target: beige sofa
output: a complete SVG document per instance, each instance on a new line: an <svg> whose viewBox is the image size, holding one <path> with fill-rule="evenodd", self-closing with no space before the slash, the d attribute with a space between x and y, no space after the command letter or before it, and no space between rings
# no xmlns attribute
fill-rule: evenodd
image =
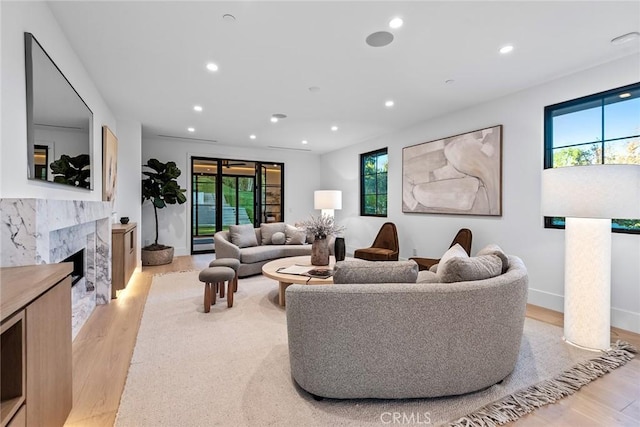
<svg viewBox="0 0 640 427"><path fill-rule="evenodd" d="M310 255L312 245L308 243L295 245L279 244L263 244L263 235L262 230L265 230L264 224L262 228L254 228L257 244L256 246L244 247L240 248L231 241L230 232L225 230L215 233L214 237L216 258L234 258L240 260L240 266L238 270L239 277L245 277L262 273L262 266L268 262L279 258L295 256ZM285 223L273 223L268 225L267 229L272 231L282 225L283 231ZM333 255L333 244L330 240L330 250Z"/></svg>
<svg viewBox="0 0 640 427"><path fill-rule="evenodd" d="M289 354L292 376L301 387L316 396L335 398L420 398L463 394L486 388L504 379L514 368L520 348L526 308L528 281L527 269L519 258L509 255L507 272L485 280L448 283L371 283L324 286L291 285L286 289ZM374 267L368 272L378 278Z"/></svg>

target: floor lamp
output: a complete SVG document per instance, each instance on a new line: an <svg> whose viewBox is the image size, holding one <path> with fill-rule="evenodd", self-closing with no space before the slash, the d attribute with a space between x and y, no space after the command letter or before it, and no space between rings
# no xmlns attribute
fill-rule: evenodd
<svg viewBox="0 0 640 427"><path fill-rule="evenodd" d="M542 173L542 213L546 216L566 216L565 245L564 336L567 342L590 350L604 350L610 348L611 234L611 218L640 218L640 165L589 165L546 169Z"/></svg>
<svg viewBox="0 0 640 427"><path fill-rule="evenodd" d="M334 217L334 209L342 209L342 192L338 190L319 190L314 192L314 209L322 209L322 216L328 215L326 216Z"/></svg>

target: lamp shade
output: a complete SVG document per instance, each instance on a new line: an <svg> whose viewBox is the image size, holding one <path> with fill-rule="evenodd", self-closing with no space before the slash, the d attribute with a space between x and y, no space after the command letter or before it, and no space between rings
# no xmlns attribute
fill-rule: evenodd
<svg viewBox="0 0 640 427"><path fill-rule="evenodd" d="M342 209L342 192L338 190L319 190L314 192L314 209Z"/></svg>
<svg viewBox="0 0 640 427"><path fill-rule="evenodd" d="M618 218L631 219L640 218L640 165L620 165L606 164L545 169L542 174L542 215L547 216L561 216L577 218L600 218L607 219Z"/></svg>

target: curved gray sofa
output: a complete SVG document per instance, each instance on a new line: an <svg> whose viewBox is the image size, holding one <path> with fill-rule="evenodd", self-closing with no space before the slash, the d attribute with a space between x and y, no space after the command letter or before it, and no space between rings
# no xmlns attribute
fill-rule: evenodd
<svg viewBox="0 0 640 427"><path fill-rule="evenodd" d="M285 257L310 255L312 244L294 245L261 245L250 247L240 248L230 241L230 232L225 230L215 233L214 237L216 258L232 258L240 260L240 266L238 270L238 276L242 278L253 275L261 274L263 265L272 260ZM255 227L257 242L262 242L261 229ZM331 239L329 243L331 253L334 254L333 242Z"/></svg>
<svg viewBox="0 0 640 427"><path fill-rule="evenodd" d="M528 276L523 262L515 256L509 256L509 268L505 273L490 279L468 282L446 283L389 283L322 286L290 285L286 291L286 307L291 373L297 383L313 395L331 398L420 398L463 394L488 387L504 379L514 369L521 343L527 298Z"/></svg>

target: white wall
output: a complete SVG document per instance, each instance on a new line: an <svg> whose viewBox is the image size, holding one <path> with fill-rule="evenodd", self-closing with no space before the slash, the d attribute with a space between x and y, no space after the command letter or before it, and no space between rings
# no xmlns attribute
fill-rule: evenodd
<svg viewBox="0 0 640 427"><path fill-rule="evenodd" d="M142 128L139 122L121 119L117 120L118 155L117 170L117 180L116 197L114 206L114 210L117 214L118 218L125 216L129 217L131 222L135 222L138 224L137 231L137 237L138 241L136 257L138 268L141 268L141 264L140 247L142 226L140 173L142 161Z"/></svg>
<svg viewBox="0 0 640 427"><path fill-rule="evenodd" d="M414 248L419 256L439 257L447 248L458 229L465 227L473 231L473 252L492 242L499 244L506 252L520 256L528 267L530 276L529 302L559 311L563 311L564 230L544 229L540 201L540 183L543 166L543 110L545 106L633 83L639 81L640 57L636 55L578 73L496 100L419 124L405 130L322 156L323 187L343 189L343 209L335 212L337 221L346 226L346 240L348 252L370 245L381 224L386 221L393 221L398 227L402 258L412 257ZM402 148L412 145L491 126L503 124L503 213L501 217L485 217L402 213ZM640 332L640 236L614 233L612 239L612 324L625 329ZM389 159L388 196L388 218L359 217L359 154L388 146Z"/></svg>
<svg viewBox="0 0 640 427"><path fill-rule="evenodd" d="M142 165L153 157L163 162L174 161L182 172L178 180L181 187L187 189L187 203L180 205L172 205L158 211L159 231L159 243L174 246L176 255L190 254L190 226L191 187L189 178L191 173L190 158L194 156L273 162L284 162L285 179L284 192L285 208L284 212L285 222L292 223L306 219L310 214L319 215L318 211L313 211L313 191L320 189L320 178L324 171L320 171L320 156L305 152L267 149L257 149L180 141L157 137L143 139L142 148ZM153 206L147 201L142 206L142 245L153 242L155 231Z"/></svg>
<svg viewBox="0 0 640 427"><path fill-rule="evenodd" d="M1 14L1 61L2 65L1 88L1 100L0 189L0 198L40 198L57 199L102 200L102 147L101 126L105 124L116 132L115 118L91 80L83 65L72 49L46 3L40 2L0 2ZM93 191L89 191L61 185L27 179L26 111L24 32L31 32L36 38L93 112Z"/></svg>

